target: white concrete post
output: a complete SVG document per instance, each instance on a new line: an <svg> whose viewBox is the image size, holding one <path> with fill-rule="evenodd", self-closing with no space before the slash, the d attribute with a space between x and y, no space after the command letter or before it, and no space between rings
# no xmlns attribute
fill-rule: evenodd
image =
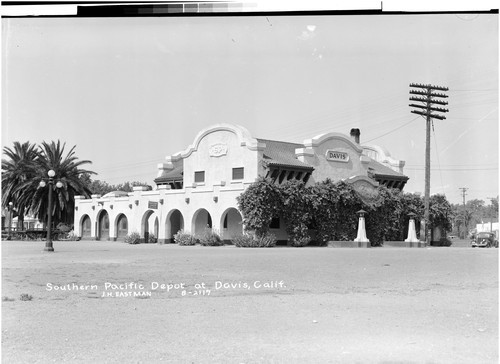
<svg viewBox="0 0 500 364"><path fill-rule="evenodd" d="M405 238L405 242L419 242L419 239L418 239L416 234L415 223L414 219L413 214L410 214L409 227L408 232L408 236L406 240Z"/></svg>
<svg viewBox="0 0 500 364"><path fill-rule="evenodd" d="M359 212L358 210L359 217L358 230L356 239L354 241L356 242L369 243L369 240L366 235L365 220L364 215L365 211L361 210Z"/></svg>

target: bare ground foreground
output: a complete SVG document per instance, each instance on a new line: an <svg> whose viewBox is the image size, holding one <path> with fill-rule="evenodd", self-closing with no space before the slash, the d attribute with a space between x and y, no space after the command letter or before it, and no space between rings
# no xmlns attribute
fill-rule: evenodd
<svg viewBox="0 0 500 364"><path fill-rule="evenodd" d="M374 248L370 249L328 248L293 248L247 249L231 247L182 247L174 245L131 245L115 242L54 242L55 253L42 252L45 242L2 242L2 363L381 363L498 363L498 249L446 248ZM178 289L169 289L168 284L177 284ZM54 290L56 285L72 290Z"/></svg>

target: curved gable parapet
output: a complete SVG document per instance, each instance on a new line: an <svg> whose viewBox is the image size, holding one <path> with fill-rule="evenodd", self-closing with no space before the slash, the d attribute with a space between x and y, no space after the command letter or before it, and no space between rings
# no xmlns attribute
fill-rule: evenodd
<svg viewBox="0 0 500 364"><path fill-rule="evenodd" d="M376 160L381 161L387 159L392 159L391 155L388 150L383 147L376 145L363 145L363 150L370 151L371 151L377 155L379 159Z"/></svg>
<svg viewBox="0 0 500 364"><path fill-rule="evenodd" d="M376 181L366 176L351 176L351 177L345 180L344 181L350 184L354 184L355 185L358 183L364 182L370 185L374 188L379 187L379 183Z"/></svg>
<svg viewBox="0 0 500 364"><path fill-rule="evenodd" d="M224 123L219 123L206 128L200 131L196 136L193 143L186 149L173 155L165 157L168 162L173 162L189 157L193 152L198 150L198 147L202 139L208 135L220 131L228 131L234 133L237 137L239 141L241 146L245 146L251 150L259 150L264 148L256 139L252 137L249 131L244 127L239 125Z"/></svg>
<svg viewBox="0 0 500 364"><path fill-rule="evenodd" d="M311 148L317 147L323 143L329 140L339 140L344 142L351 146L355 150L361 154L364 149L354 142L352 140L349 136L341 133L331 132L332 133L321 134L312 138L313 139L308 139L304 141L304 146Z"/></svg>
<svg viewBox="0 0 500 364"><path fill-rule="evenodd" d="M402 169L405 165L405 161L400 160L393 158L387 149L383 147L376 145L363 145L363 154L364 154L377 161L377 162L385 164L396 170L400 171L402 173Z"/></svg>

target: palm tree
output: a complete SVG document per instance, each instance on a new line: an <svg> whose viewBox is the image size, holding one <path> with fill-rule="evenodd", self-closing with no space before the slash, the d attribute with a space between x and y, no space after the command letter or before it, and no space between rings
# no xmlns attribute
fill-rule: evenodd
<svg viewBox="0 0 500 364"><path fill-rule="evenodd" d="M472 221L473 221L475 214L471 210L464 208L459 209L455 214L455 223L458 227L458 231L460 232L460 228L462 225L464 229L463 236L464 240L468 236L469 232L469 226Z"/></svg>
<svg viewBox="0 0 500 364"><path fill-rule="evenodd" d="M85 164L91 164L92 162L88 160L79 160L75 155L75 150L76 146L73 146L68 153L64 156L65 143L61 145L60 140L56 143L52 141L51 143L43 142L39 150L39 155L36 165L36 176L20 186L26 192L22 194L21 201L42 221L46 222L48 214L48 192L49 184L45 188L40 187L40 182L47 179L47 172L51 170L55 171L52 199L52 209L53 223L57 226L58 222L62 222L72 224L74 213L74 197L77 195L90 196L91 192L87 186L80 177L83 173L92 174L96 172L78 168ZM57 188L56 182L61 182L62 188Z"/></svg>
<svg viewBox="0 0 500 364"><path fill-rule="evenodd" d="M13 208L18 212L18 226L23 226L24 222L24 215L26 210L26 206L21 197L24 192L20 187L28 181L32 180L36 175L36 164L39 157L39 152L36 145L29 142L22 143L15 141L12 149L4 146L3 152L8 159L2 159L2 207L5 208L9 202L13 202Z"/></svg>

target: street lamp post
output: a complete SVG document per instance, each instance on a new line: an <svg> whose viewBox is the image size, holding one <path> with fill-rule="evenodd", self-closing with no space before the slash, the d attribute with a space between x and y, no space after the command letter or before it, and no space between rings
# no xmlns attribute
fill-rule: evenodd
<svg viewBox="0 0 500 364"><path fill-rule="evenodd" d="M44 251L52 252L54 251L52 239L52 196L53 184L54 184L53 180L55 176L55 171L49 169L48 174L49 193L48 194L48 204L47 232L46 243ZM43 179L40 183L40 187L44 187L47 185ZM59 180L56 184L56 188L61 188L62 184Z"/></svg>

